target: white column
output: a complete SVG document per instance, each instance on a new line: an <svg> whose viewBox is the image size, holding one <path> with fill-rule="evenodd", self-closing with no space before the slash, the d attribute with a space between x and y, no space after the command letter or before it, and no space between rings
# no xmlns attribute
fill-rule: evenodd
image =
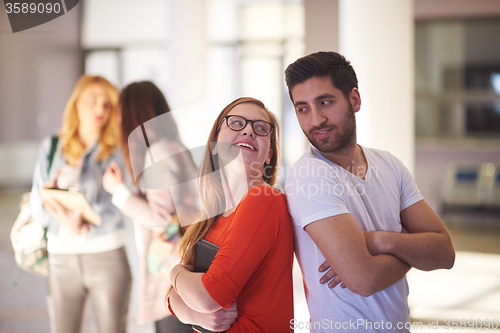
<svg viewBox="0 0 500 333"><path fill-rule="evenodd" d="M206 64L207 44L206 39L205 0L168 0L168 42L167 46L171 76L169 80L169 86L166 92L168 102L173 111L173 116L177 125L183 143L189 150L204 144L215 118L206 109L206 75L207 71ZM198 154L194 154L195 163L199 163L201 158Z"/></svg>
<svg viewBox="0 0 500 333"><path fill-rule="evenodd" d="M306 54L308 54L320 51L338 51L338 41L339 37L338 30L338 16L339 0L304 0L305 14Z"/></svg>
<svg viewBox="0 0 500 333"><path fill-rule="evenodd" d="M201 102L205 99L206 51L205 0L170 0L168 8L169 12L167 16L169 21L168 42L168 51L171 57L171 64L172 78L169 89L169 98L174 108L181 107Z"/></svg>
<svg viewBox="0 0 500 333"><path fill-rule="evenodd" d="M366 146L390 151L400 159L413 173L414 165L414 33L413 0L339 0L339 52L349 60L357 73L362 104L357 116L357 142Z"/></svg>

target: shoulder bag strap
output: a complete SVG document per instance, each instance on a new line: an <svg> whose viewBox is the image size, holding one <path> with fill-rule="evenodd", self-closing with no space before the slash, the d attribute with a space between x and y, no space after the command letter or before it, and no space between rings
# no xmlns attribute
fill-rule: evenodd
<svg viewBox="0 0 500 333"><path fill-rule="evenodd" d="M59 140L58 136L53 136L51 139L51 147L50 152L48 156L48 167L47 174L49 174L52 164L57 148L58 140Z"/></svg>

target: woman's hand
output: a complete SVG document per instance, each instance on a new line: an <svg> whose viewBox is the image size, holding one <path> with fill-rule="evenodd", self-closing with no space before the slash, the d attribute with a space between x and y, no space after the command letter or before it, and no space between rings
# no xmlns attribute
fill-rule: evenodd
<svg viewBox="0 0 500 333"><path fill-rule="evenodd" d="M59 170L55 172L55 176L54 180L49 180L43 183L43 188L48 188L53 189L58 188L57 186L57 182L60 172Z"/></svg>
<svg viewBox="0 0 500 333"><path fill-rule="evenodd" d="M103 186L106 191L112 195L113 195L118 185L122 184L124 181L123 173L118 165L115 161L112 161L106 170L103 176L102 180Z"/></svg>
<svg viewBox="0 0 500 333"><path fill-rule="evenodd" d="M230 308L224 310L224 308L212 313L197 313L197 317L196 319L197 325L201 326L206 329L212 331L216 332L229 330L231 326L236 320L238 316L237 308L237 304L235 301Z"/></svg>
<svg viewBox="0 0 500 333"><path fill-rule="evenodd" d="M176 316L184 323L188 323L199 326L211 331L215 331L215 332L228 330L238 317L237 304L235 301L229 309L220 309L214 312L208 313L204 313L198 312L188 307L173 288L167 298L166 305L174 311Z"/></svg>
<svg viewBox="0 0 500 333"><path fill-rule="evenodd" d="M80 210L70 211L65 208L55 200L50 198L46 198L43 202L43 205L46 211L64 228L70 232L74 234L83 234L89 231L89 225L82 218L82 211Z"/></svg>

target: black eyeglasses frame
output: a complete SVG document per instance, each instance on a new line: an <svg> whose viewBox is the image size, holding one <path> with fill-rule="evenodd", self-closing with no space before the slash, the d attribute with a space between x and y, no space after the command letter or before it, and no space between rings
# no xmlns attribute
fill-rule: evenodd
<svg viewBox="0 0 500 333"><path fill-rule="evenodd" d="M227 115L223 118L226 122L226 124L231 130L236 131L241 131L245 129L249 122L251 123L252 129L255 134L259 136L265 137L269 135L274 130L275 126L272 124L266 121L262 120L250 120L245 118L245 117L238 115ZM236 130L230 127L229 124L228 119L234 116L235 116L242 118L245 122L244 126L240 129ZM266 123L270 126L270 130L268 133L264 135L258 134L254 127L255 122L262 122ZM220 131L220 126L219 129Z"/></svg>

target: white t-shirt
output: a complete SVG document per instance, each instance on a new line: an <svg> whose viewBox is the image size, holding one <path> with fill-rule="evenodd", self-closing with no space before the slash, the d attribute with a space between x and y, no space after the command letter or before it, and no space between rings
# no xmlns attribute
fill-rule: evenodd
<svg viewBox="0 0 500 333"><path fill-rule="evenodd" d="M304 229L307 224L329 217L349 213L356 219L363 231L375 231L380 230L401 232L400 212L410 206L423 199L406 167L398 159L388 152L361 147L367 160L368 168L364 180L356 176L359 170L346 170L325 158L315 147L311 146L289 171L285 185L285 192L294 227L296 255L304 276L306 297L311 317L310 332L328 332L335 330L346 332L408 332L409 310L407 301L408 285L405 277L386 289L367 297L356 294L347 289L341 289L340 284L332 289L318 282L324 273L319 273L318 268L326 259Z"/></svg>

